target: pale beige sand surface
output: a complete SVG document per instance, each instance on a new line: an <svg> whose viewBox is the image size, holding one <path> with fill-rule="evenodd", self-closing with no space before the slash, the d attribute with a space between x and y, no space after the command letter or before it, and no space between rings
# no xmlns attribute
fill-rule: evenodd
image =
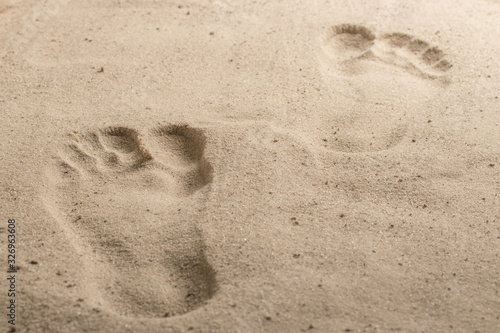
<svg viewBox="0 0 500 333"><path fill-rule="evenodd" d="M2 268L7 267L7 219L16 218L17 230L16 332L500 332L500 35L500 2L492 0L464 1L341 0L337 1L153 1L1 0L0 5L0 94L1 222L0 229ZM6 272L1 278L2 308L8 305ZM2 310L1 332L14 332Z"/></svg>

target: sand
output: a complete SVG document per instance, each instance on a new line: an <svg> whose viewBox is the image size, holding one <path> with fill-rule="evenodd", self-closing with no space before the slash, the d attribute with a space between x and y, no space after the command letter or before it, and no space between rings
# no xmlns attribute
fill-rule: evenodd
<svg viewBox="0 0 500 333"><path fill-rule="evenodd" d="M2 332L500 332L500 38L500 2L495 0L453 1L340 0L336 1L153 1L2 0L0 6L1 216L0 230L2 267L7 267L8 219L15 219L16 241L15 326L8 323L8 272L1 277Z"/></svg>

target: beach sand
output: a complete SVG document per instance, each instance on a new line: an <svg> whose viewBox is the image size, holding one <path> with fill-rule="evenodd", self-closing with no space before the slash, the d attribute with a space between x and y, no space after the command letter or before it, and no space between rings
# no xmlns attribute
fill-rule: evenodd
<svg viewBox="0 0 500 333"><path fill-rule="evenodd" d="M2 277L2 332L500 332L500 42L500 2L495 0L461 1L442 0L405 2L393 0L285 1L153 1L4 0L0 4L0 136L2 224L0 228L2 267L7 267L8 219L16 219L15 297L7 297L9 272ZM15 327L6 321L10 299L16 299Z"/></svg>

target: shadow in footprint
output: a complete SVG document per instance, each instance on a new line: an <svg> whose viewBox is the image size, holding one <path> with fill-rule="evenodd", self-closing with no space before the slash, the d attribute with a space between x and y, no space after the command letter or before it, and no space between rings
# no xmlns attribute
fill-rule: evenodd
<svg viewBox="0 0 500 333"><path fill-rule="evenodd" d="M192 193L210 183L212 170L210 165L204 157L204 150L206 142L205 137L201 131L190 127L186 125L172 125L159 127L152 130L148 134L150 151L157 156L159 161L169 165L171 169L179 170L183 170L183 175L179 177L183 192L187 194Z"/></svg>
<svg viewBox="0 0 500 333"><path fill-rule="evenodd" d="M179 315L200 307L213 296L217 288L216 275L206 257L203 237L195 222L198 211L202 208L207 185L211 182L211 167L204 157L205 139L203 132L185 125L172 125L155 128L143 135L134 129L123 127L112 127L86 133L71 133L68 145L61 151L58 161L48 174L51 186L48 210L53 210L58 222L79 241L86 254L86 263L89 268L89 282L98 286L93 293L94 301L123 315L142 317L161 317Z"/></svg>
<svg viewBox="0 0 500 333"><path fill-rule="evenodd" d="M349 24L342 24L329 28L321 40L322 50L320 54L320 69L327 84L326 90L330 89L333 106L332 110L317 113L311 120L318 131L314 134L314 141L331 150L349 152L364 152L385 150L395 146L405 137L409 121L422 107L429 100L429 96L437 96L449 82L448 71L452 66L440 49L422 40L403 33L384 34L378 37L366 27Z"/></svg>

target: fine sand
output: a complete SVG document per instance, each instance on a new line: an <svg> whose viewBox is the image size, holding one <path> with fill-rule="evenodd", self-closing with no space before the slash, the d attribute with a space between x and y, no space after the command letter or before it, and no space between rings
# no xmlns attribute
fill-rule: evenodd
<svg viewBox="0 0 500 333"><path fill-rule="evenodd" d="M1 332L500 332L500 4L499 0L453 1L341 0L337 1L135 0L0 0L1 221L2 309ZM16 219L16 326L7 323L8 290L7 255L8 219Z"/></svg>

